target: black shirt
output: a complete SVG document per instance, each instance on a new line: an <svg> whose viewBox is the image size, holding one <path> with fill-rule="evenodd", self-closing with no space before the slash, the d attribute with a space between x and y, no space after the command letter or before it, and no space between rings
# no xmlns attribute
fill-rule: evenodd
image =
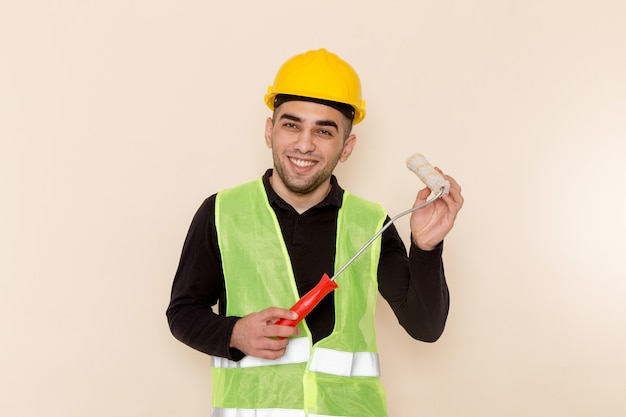
<svg viewBox="0 0 626 417"><path fill-rule="evenodd" d="M171 300L166 313L172 334L185 344L210 355L240 360L245 354L229 347L232 330L239 317L224 317L225 307L224 280L214 218L216 194L205 200L195 215L186 238L172 288ZM414 339L430 342L437 340L443 331L449 308L449 296L441 257L443 244L431 251L422 251L412 243L408 258L405 245L393 225L383 232L378 273L379 292L390 305L399 322ZM277 217L291 261L298 289L301 297L318 283L324 273L332 277L334 270L337 217L342 203L343 192L335 177L331 178L331 191L323 201L301 214L275 193L268 181L273 172L270 168L262 178L269 202ZM329 335L334 327L334 298L331 292L305 319L315 342ZM218 315L212 308L218 304Z"/></svg>

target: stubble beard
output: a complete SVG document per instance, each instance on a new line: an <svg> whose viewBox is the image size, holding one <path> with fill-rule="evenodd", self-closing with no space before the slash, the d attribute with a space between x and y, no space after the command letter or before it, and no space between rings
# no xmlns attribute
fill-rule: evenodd
<svg viewBox="0 0 626 417"><path fill-rule="evenodd" d="M299 178L297 174L291 175L284 165L279 155L273 152L274 170L281 179L286 188L292 193L300 195L305 195L313 192L325 183L331 176L340 158L340 154L333 158L325 167L310 178Z"/></svg>

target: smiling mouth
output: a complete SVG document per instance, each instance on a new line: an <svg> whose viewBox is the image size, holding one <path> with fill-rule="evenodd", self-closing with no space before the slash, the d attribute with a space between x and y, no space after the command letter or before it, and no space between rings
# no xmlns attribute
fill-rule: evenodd
<svg viewBox="0 0 626 417"><path fill-rule="evenodd" d="M312 161L294 158L289 158L291 162L295 165L299 167L304 168L310 167L316 164L316 162Z"/></svg>

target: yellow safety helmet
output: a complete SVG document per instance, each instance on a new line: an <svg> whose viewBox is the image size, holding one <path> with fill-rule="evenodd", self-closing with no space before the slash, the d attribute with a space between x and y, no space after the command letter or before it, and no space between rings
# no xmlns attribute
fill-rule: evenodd
<svg viewBox="0 0 626 417"><path fill-rule="evenodd" d="M361 122L365 116L365 102L361 98L361 85L358 75L350 65L335 54L323 48L318 50L312 50L295 56L286 61L279 70L275 78L273 85L268 87L268 91L265 95L265 103L273 111L276 96L281 94L311 98L346 104L350 105L354 110L353 124Z"/></svg>

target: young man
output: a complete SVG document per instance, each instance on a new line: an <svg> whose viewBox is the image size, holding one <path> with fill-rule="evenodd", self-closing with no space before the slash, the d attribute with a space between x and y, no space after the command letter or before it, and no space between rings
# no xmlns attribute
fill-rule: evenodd
<svg viewBox="0 0 626 417"><path fill-rule="evenodd" d="M273 166L258 180L215 194L205 200L191 224L174 281L167 317L173 335L193 348L212 355L213 415L218 417L303 416L335 416L386 417L384 390L380 382L374 323L374 311L378 290L389 303L403 328L415 339L433 343L443 331L450 303L442 263L442 243L463 203L459 185L450 176L450 193L411 215L411 245L409 254L393 225L342 273L338 289L325 297L315 309L295 327L275 324L279 319L295 320L296 314L288 309L319 282L324 273L331 276L375 234L388 218L383 209L342 189L333 175L335 165L348 159L355 147L357 138L350 130L366 116L358 77L349 64L324 49L297 55L283 64L264 99L274 115L265 124L265 142L272 151ZM417 193L415 205L425 202L431 191L426 188ZM211 308L219 304L217 315Z"/></svg>

